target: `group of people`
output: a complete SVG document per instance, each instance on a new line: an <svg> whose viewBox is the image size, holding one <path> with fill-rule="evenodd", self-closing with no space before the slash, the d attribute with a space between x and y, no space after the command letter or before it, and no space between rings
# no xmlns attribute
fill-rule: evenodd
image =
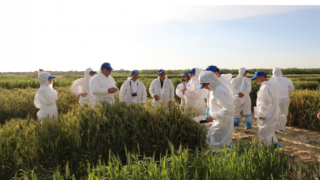
<svg viewBox="0 0 320 180"><path fill-rule="evenodd" d="M214 151L225 146L230 146L234 126L239 126L241 111L245 117L246 129L252 129L252 121L251 100L249 95L251 91L251 79L262 85L257 93L257 105L254 109L258 124L258 136L266 143L270 145L274 144L275 147L283 147L278 142L275 134L285 130L288 113L289 103L290 105L289 93L295 89L290 79L283 77L280 68L274 68L272 77L268 80L266 72L260 71L255 72L254 77L250 79L247 77L248 71L246 68L240 68L238 76L232 79L232 74L225 74L216 66L210 65L205 70L198 68L194 68L190 71L182 74L182 83L177 86L175 91L177 96L181 98L181 106L191 108L198 111L200 115L206 115L206 122L212 122L206 141L212 147ZM130 77L124 82L119 90L111 73L113 69L109 63L103 63L98 74L90 68L86 69L84 77L75 81L70 88L72 92L80 96L79 104L86 103L94 107L98 103L105 101L111 104L115 102L114 95L120 91L119 97L120 102L124 102L128 105L133 104L145 104L147 96L145 85L139 81L139 71L133 70ZM47 118L54 119L59 115L55 103L58 98L57 92L52 87L52 79L56 77L51 76L46 72L41 72L38 77L41 85L35 97L34 103L36 107L40 109L37 115L40 120ZM174 101L174 87L172 82L166 75L164 69L158 70L158 78L153 80L150 86L149 91L153 100L154 107L160 104L165 106ZM320 112L317 117L320 119Z"/></svg>

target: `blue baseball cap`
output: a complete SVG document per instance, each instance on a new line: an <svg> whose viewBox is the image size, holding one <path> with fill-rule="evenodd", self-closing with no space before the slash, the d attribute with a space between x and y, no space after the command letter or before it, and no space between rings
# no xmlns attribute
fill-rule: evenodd
<svg viewBox="0 0 320 180"><path fill-rule="evenodd" d="M207 67L206 70L206 71L210 71L215 72L218 68L215 66L211 65Z"/></svg>
<svg viewBox="0 0 320 180"><path fill-rule="evenodd" d="M48 79L53 80L51 79L57 78L53 76L49 76Z"/></svg>
<svg viewBox="0 0 320 180"><path fill-rule="evenodd" d="M90 71L89 74L95 74L97 72L95 71Z"/></svg>
<svg viewBox="0 0 320 180"><path fill-rule="evenodd" d="M161 72L166 72L162 69L161 68L158 72L158 74L163 73Z"/></svg>
<svg viewBox="0 0 320 180"><path fill-rule="evenodd" d="M187 73L194 74L195 74L195 68L193 68L193 69L187 72Z"/></svg>
<svg viewBox="0 0 320 180"><path fill-rule="evenodd" d="M189 78L189 74L188 73L184 73L183 72L182 77L184 76L188 76Z"/></svg>
<svg viewBox="0 0 320 180"><path fill-rule="evenodd" d="M262 71L259 71L255 72L254 78L253 76L251 79L252 80L256 80L257 77L262 76L266 76L268 75L264 72Z"/></svg>
<svg viewBox="0 0 320 180"><path fill-rule="evenodd" d="M113 69L110 64L111 63L106 62L102 64L101 67L102 68L106 69L110 71L113 70Z"/></svg>
<svg viewBox="0 0 320 180"><path fill-rule="evenodd" d="M248 70L244 71L248 73L250 71Z"/></svg>
<svg viewBox="0 0 320 180"><path fill-rule="evenodd" d="M131 75L135 75L139 74L138 70L133 70L131 73Z"/></svg>
<svg viewBox="0 0 320 180"><path fill-rule="evenodd" d="M220 71L221 76L223 74L225 73L222 71Z"/></svg>

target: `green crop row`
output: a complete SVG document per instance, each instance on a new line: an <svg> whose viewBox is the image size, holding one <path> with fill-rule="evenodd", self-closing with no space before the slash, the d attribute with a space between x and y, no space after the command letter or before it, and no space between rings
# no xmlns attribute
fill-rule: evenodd
<svg viewBox="0 0 320 180"><path fill-rule="evenodd" d="M170 148L169 142L172 142L177 149L180 144L185 148L194 149L203 146L206 133L200 124L193 121L188 114L182 112L179 106L172 104L169 108L144 106L135 105L131 106L127 106L123 103L118 103L114 105L104 104L96 108L90 108L87 106L77 106L69 113L64 115L60 115L56 121L45 120L42 124L30 118L26 119L13 119L0 127L0 179L8 179L14 176L14 172L19 169L30 169L41 166L47 169L56 167L60 164L63 168L68 161L71 173L77 175L77 179L87 174L87 163L94 164L101 158L104 162L108 161L111 152L118 155L121 160L126 161L126 152L137 153L141 153L147 156L153 156L160 157L160 154L165 154L166 149Z"/></svg>

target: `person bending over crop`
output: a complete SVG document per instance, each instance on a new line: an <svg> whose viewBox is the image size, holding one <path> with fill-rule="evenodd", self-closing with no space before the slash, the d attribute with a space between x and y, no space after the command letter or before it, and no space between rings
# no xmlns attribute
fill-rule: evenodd
<svg viewBox="0 0 320 180"><path fill-rule="evenodd" d="M111 72L113 69L110 64L106 62L101 65L101 72L97 72L99 73L91 79L90 84L90 90L91 92L94 96L94 104L96 104L100 102L101 101L105 101L109 103L110 104L115 103L114 94L118 92L119 91L117 87L116 86L114 78L111 76Z"/></svg>
<svg viewBox="0 0 320 180"><path fill-rule="evenodd" d="M128 77L128 81L127 79L122 85L120 89L120 97L119 95L120 102L126 102L127 105L134 104L145 104L147 95L146 89L143 83L138 80L139 76L139 72L137 70L133 70L131 73L131 77Z"/></svg>
<svg viewBox="0 0 320 180"><path fill-rule="evenodd" d="M85 78L81 78L74 81L74 82L70 88L71 91L77 95L81 95L80 96L79 102L81 106L84 102L88 103L89 105L93 105L94 97L90 90L90 81L96 72L91 68L87 68L84 74Z"/></svg>
<svg viewBox="0 0 320 180"><path fill-rule="evenodd" d="M173 102L174 100L174 87L172 81L165 76L165 71L162 69L161 68L158 72L158 78L153 80L150 86L149 91L153 100L154 106L157 106L159 102L162 102L163 105L168 105L169 102Z"/></svg>
<svg viewBox="0 0 320 180"><path fill-rule="evenodd" d="M53 90L52 85L51 87L52 81L55 77L46 72L43 72L38 75L38 79L40 84L40 88L37 93L34 100L34 103L37 108L40 109L37 114L38 119L42 122L44 118L49 118L52 120L57 118L58 117L58 113L57 109L56 102L58 99L58 95L57 91Z"/></svg>
<svg viewBox="0 0 320 180"><path fill-rule="evenodd" d="M275 135L275 130L278 120L280 112L279 101L279 91L276 85L277 80L273 77L270 78L268 82L267 78L267 74L262 71L257 71L254 76L251 80L256 80L257 83L261 85L260 89L257 93L257 105L258 111L257 109L258 123L258 134L259 138L263 140L266 144L270 145L274 144L275 147L283 147L278 141Z"/></svg>
<svg viewBox="0 0 320 180"><path fill-rule="evenodd" d="M213 148L213 151L217 151L218 149L231 144L232 135L234 127L233 118L233 110L234 112L233 102L234 102L231 89L221 82L221 81L213 72L209 71L205 71L200 74L200 82L201 84L199 89L206 88L210 93L209 106L210 112L210 116L207 116L206 120L213 123L209 130L206 141L209 146Z"/></svg>

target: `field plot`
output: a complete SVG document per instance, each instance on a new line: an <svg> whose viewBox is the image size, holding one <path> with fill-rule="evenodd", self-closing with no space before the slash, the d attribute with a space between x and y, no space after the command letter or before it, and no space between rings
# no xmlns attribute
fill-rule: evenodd
<svg viewBox="0 0 320 180"><path fill-rule="evenodd" d="M315 116L320 110L320 96L319 85L320 77L316 75L285 75L292 80L297 90L290 94L291 103L287 125L287 130L277 135L280 143L286 146L284 151L262 146L254 139L258 139L256 122L253 129L244 130L244 122L235 128L233 136L233 146L231 150L227 148L216 154L210 153L204 141L206 132L201 125L194 122L186 111L179 108L179 98L175 96L176 105L171 105L169 109L165 108L152 108L150 94L148 93L147 105L143 106L129 106L119 103L118 95L115 96L116 103L113 107L105 104L99 108L79 107L78 96L74 95L69 89L73 81L82 76L62 76L54 80L54 89L58 91L59 99L57 103L60 118L56 121L45 121L42 125L35 120L38 109L34 108L33 99L39 87L37 77L29 76L0 76L0 175L0 179L9 179L13 177L17 179L36 176L40 179L78 179L82 178L101 179L243 179L311 179L318 176L317 160L320 160L320 123ZM252 91L250 95L254 106L259 85L252 81ZM147 90L155 76L140 76ZM114 76L119 89L128 76ZM172 75L171 78L175 87L180 83L181 79L179 75Z"/></svg>

